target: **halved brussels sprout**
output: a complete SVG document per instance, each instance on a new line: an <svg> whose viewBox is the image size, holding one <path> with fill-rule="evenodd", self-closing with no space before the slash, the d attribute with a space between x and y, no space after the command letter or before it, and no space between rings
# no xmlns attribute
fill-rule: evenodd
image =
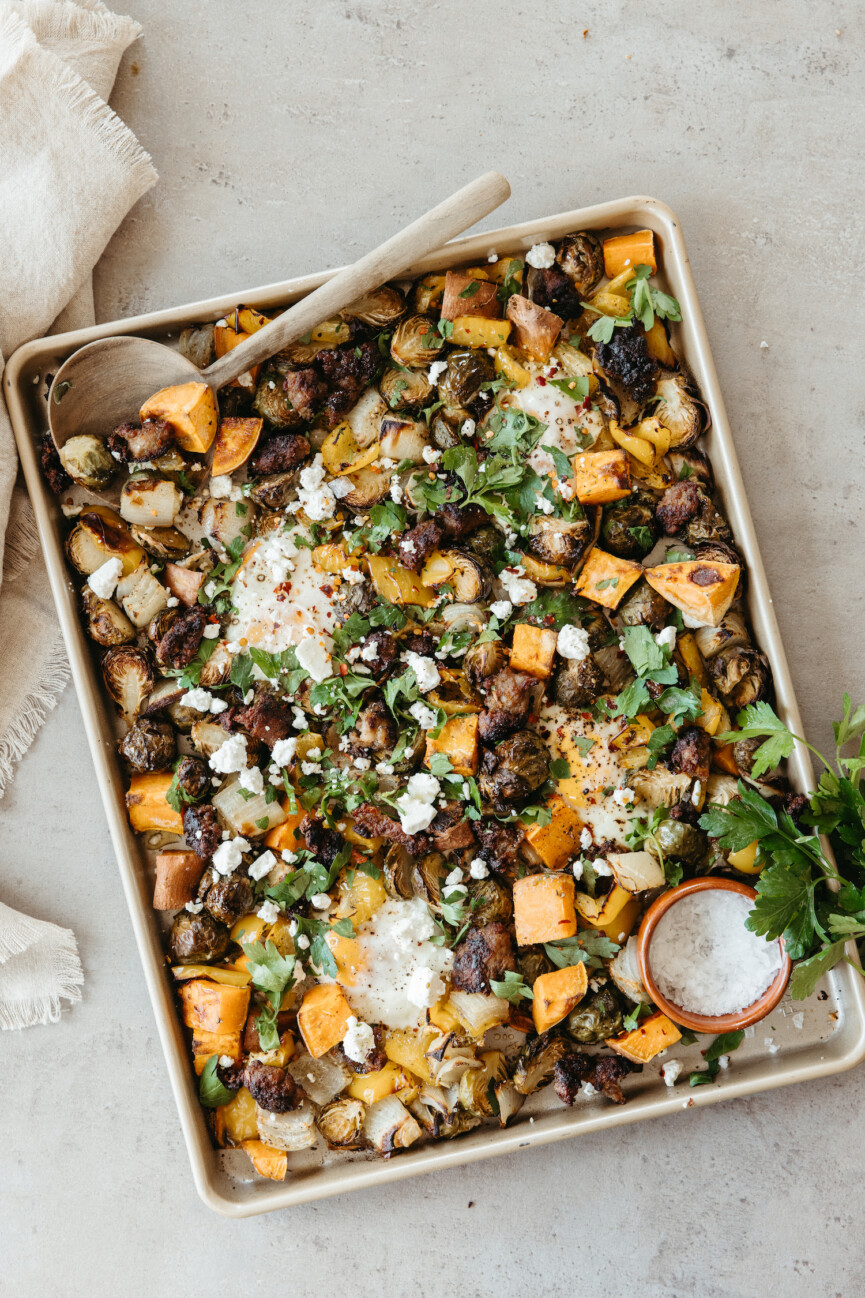
<svg viewBox="0 0 865 1298"><path fill-rule="evenodd" d="M547 1032L528 1041L521 1051L517 1059L513 1075L513 1083L517 1091L523 1095L530 1095L548 1084L552 1080L555 1067L559 1061L572 1051L571 1043L562 1034Z"/></svg>
<svg viewBox="0 0 865 1298"><path fill-rule="evenodd" d="M175 527L156 527L132 526L129 531L133 539L139 545L153 558L173 560L188 553L191 543L189 538Z"/></svg>
<svg viewBox="0 0 865 1298"><path fill-rule="evenodd" d="M83 434L71 437L59 451L60 459L64 469L77 485L95 491L101 491L109 485L116 473L117 465L103 441L92 435Z"/></svg>
<svg viewBox="0 0 865 1298"><path fill-rule="evenodd" d="M489 878L480 882L472 891L472 919L477 926L497 921L508 925L513 915L513 904L511 892L496 880Z"/></svg>
<svg viewBox="0 0 865 1298"><path fill-rule="evenodd" d="M491 565L499 559L502 553L503 543L503 535L493 524L484 524L471 532L461 539L461 548Z"/></svg>
<svg viewBox="0 0 865 1298"><path fill-rule="evenodd" d="M253 501L266 508L273 510L282 510L291 501L297 497L297 487L299 479L299 472L289 472L265 476L252 483L249 494Z"/></svg>
<svg viewBox="0 0 865 1298"><path fill-rule="evenodd" d="M148 653L143 649L125 646L109 649L102 661L102 673L108 692L129 727L135 722L147 697L155 685L156 675Z"/></svg>
<svg viewBox="0 0 865 1298"><path fill-rule="evenodd" d="M438 391L440 397L448 407L468 407L476 400L480 393L481 385L495 379L495 371L492 359L484 351L476 349L459 349L451 352L447 359L447 368L438 380Z"/></svg>
<svg viewBox="0 0 865 1298"><path fill-rule="evenodd" d="M647 491L638 489L629 496L605 507L601 532L605 548L621 558L642 559L653 547L659 534L659 529L655 519L655 497Z"/></svg>
<svg viewBox="0 0 865 1298"><path fill-rule="evenodd" d="M586 518L571 520L540 514L533 517L529 522L528 545L530 552L545 562L570 568L574 566L583 555L592 535L592 527Z"/></svg>
<svg viewBox="0 0 865 1298"><path fill-rule="evenodd" d="M444 340L438 331L436 322L430 317L414 314L401 321L392 337L390 347L391 358L398 364L411 369L428 367L436 360L444 345Z"/></svg>
<svg viewBox="0 0 865 1298"><path fill-rule="evenodd" d="M466 551L453 549L445 551L435 551L427 561L421 573L422 584L436 588L446 584L451 587L456 602L462 604L475 604L486 600L492 591L493 573L477 556Z"/></svg>
<svg viewBox="0 0 865 1298"><path fill-rule="evenodd" d="M390 285L383 285L353 302L341 312L342 316L380 329L392 324L402 316L406 309L405 295L397 288Z"/></svg>
<svg viewBox="0 0 865 1298"><path fill-rule="evenodd" d="M575 1008L567 1018L567 1031L576 1041L587 1044L598 1043L616 1035L622 1031L622 1007L616 992L611 986L607 985Z"/></svg>
<svg viewBox="0 0 865 1298"><path fill-rule="evenodd" d="M230 946L230 937L228 928L214 919L206 910L194 915L184 910L175 914L168 941L170 956L174 964L209 963L222 959Z"/></svg>
<svg viewBox="0 0 865 1298"><path fill-rule="evenodd" d="M517 957L518 967L524 982L531 987L538 977L553 970L553 964L546 955L542 948L523 948L518 950Z"/></svg>
<svg viewBox="0 0 865 1298"><path fill-rule="evenodd" d="M724 649L738 648L750 645L750 636L742 613L734 608L729 610L717 627L701 627L694 631L694 637L701 655L707 663Z"/></svg>
<svg viewBox="0 0 865 1298"><path fill-rule="evenodd" d="M626 779L627 783L645 803L648 810L653 811L661 807L670 807L681 801L684 795L692 786L692 777L683 773L674 773L660 766L656 766L653 770L636 770L629 773Z"/></svg>
<svg viewBox="0 0 865 1298"><path fill-rule="evenodd" d="M755 754L765 741L763 736L737 740L732 746L732 751L736 767L743 776L750 778L754 763ZM783 779L783 773L779 765L759 776L761 781L770 784L777 783ZM732 796L736 796L738 792L738 787L735 781L730 780L733 786ZM716 796L711 796L711 801L720 801ZM707 800L712 792L707 788Z"/></svg>
<svg viewBox="0 0 865 1298"><path fill-rule="evenodd" d="M660 630L667 622L673 608L662 596L641 579L635 586L619 610L619 617L625 626L646 625Z"/></svg>
<svg viewBox="0 0 865 1298"><path fill-rule="evenodd" d="M109 647L127 644L134 640L136 635L136 629L122 611L112 601L100 599L86 584L82 592L83 607L87 623L87 634L101 646Z"/></svg>
<svg viewBox="0 0 865 1298"><path fill-rule="evenodd" d="M432 418L430 428L431 441L436 448L443 451L462 444L460 430L465 420L471 418L469 412L461 408L448 408L438 410Z"/></svg>
<svg viewBox="0 0 865 1298"><path fill-rule="evenodd" d="M566 236L559 245L556 255L556 261L573 282L581 297L586 298L594 291L604 274L604 262L601 242L594 233L583 231Z"/></svg>
<svg viewBox="0 0 865 1298"><path fill-rule="evenodd" d="M412 859L404 847L395 843L388 848L382 866L382 879L388 895L395 899L410 900L414 895L412 880Z"/></svg>
<svg viewBox="0 0 865 1298"><path fill-rule="evenodd" d="M423 900L435 914L439 914L441 909L441 897L442 887L449 870L443 855L437 851L415 859L412 864L411 881L414 894Z"/></svg>
<svg viewBox="0 0 865 1298"><path fill-rule="evenodd" d="M655 386L655 395L661 399L653 403L651 411L671 433L671 447L680 449L692 447L708 426L708 415L706 409L694 396L690 389L688 381L681 373L659 377Z"/></svg>
<svg viewBox="0 0 865 1298"><path fill-rule="evenodd" d="M607 682L603 671L593 656L589 656L582 660L565 660L556 671L554 678L554 695L556 702L569 711L574 712L582 710L594 703L607 687Z"/></svg>
<svg viewBox="0 0 865 1298"><path fill-rule="evenodd" d="M429 399L433 390L426 373L421 370L409 370L394 366L386 368L379 383L379 391L390 409L395 410L405 409L414 412L418 411Z"/></svg>
<svg viewBox="0 0 865 1298"><path fill-rule="evenodd" d="M366 1112L366 1105L360 1100L347 1096L335 1100L320 1110L316 1123L321 1134L331 1149L358 1149L364 1145L363 1124Z"/></svg>
<svg viewBox="0 0 865 1298"><path fill-rule="evenodd" d="M695 448L685 449L680 447L671 449L667 454L666 458L677 480L691 480L702 484L710 491L714 491L714 476L710 461L704 454Z"/></svg>
<svg viewBox="0 0 865 1298"><path fill-rule="evenodd" d="M467 651L463 660L463 669L472 687L477 690L481 689L483 684L509 663L509 658L507 649L501 640L472 645Z"/></svg>
<svg viewBox="0 0 865 1298"><path fill-rule="evenodd" d="M662 822L657 828L652 839L646 839L645 849L657 857L659 847L664 859L671 857L693 866L698 865L704 858L707 848L707 838L701 830L683 821L669 819Z"/></svg>
<svg viewBox="0 0 865 1298"><path fill-rule="evenodd" d="M530 730L520 730L498 744L496 748L485 752L479 782L480 794L502 814L508 814L542 785L549 775L550 753L540 734Z"/></svg>
<svg viewBox="0 0 865 1298"><path fill-rule="evenodd" d="M164 772L170 769L178 752L173 729L169 723L142 716L120 741L118 745L118 751L130 769L138 773L157 772Z"/></svg>
<svg viewBox="0 0 865 1298"><path fill-rule="evenodd" d="M757 649L741 646L725 648L710 662L709 669L715 683L727 707L740 709L767 698L771 689L771 670L767 657Z"/></svg>

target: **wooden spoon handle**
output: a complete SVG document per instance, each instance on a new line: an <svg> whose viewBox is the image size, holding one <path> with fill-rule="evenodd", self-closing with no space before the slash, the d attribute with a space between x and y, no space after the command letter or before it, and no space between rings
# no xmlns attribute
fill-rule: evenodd
<svg viewBox="0 0 865 1298"><path fill-rule="evenodd" d="M510 196L510 185L502 175L491 170L461 189L351 266L343 270L203 371L201 376L215 389L219 389L253 366L265 360L365 294L400 274L429 252L433 251L495 209Z"/></svg>

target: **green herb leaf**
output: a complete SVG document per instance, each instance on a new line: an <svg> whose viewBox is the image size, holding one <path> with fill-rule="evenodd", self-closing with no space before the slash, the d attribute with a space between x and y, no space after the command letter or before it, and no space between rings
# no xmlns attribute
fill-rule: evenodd
<svg viewBox="0 0 865 1298"><path fill-rule="evenodd" d="M844 958L846 939L832 943L810 958L803 960L794 967L789 986L791 997L797 1000L807 999L815 990L821 978L840 962Z"/></svg>
<svg viewBox="0 0 865 1298"><path fill-rule="evenodd" d="M207 1061L201 1074L199 1084L199 1100L204 1107L214 1109L228 1103L233 1099L237 1092L226 1087L220 1080L217 1074L218 1057L215 1053Z"/></svg>
<svg viewBox="0 0 865 1298"><path fill-rule="evenodd" d="M708 1063L720 1059L721 1055L729 1054L738 1049L745 1037L744 1030L738 1030L718 1035L703 1054Z"/></svg>
<svg viewBox="0 0 865 1298"><path fill-rule="evenodd" d="M513 1004L525 999L534 1000L534 995L532 989L524 983L520 973L509 970L505 972L503 980L490 980L490 986L493 994Z"/></svg>

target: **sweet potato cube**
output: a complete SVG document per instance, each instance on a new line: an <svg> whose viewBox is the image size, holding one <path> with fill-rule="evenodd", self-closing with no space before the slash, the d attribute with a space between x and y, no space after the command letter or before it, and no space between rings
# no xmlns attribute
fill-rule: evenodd
<svg viewBox="0 0 865 1298"><path fill-rule="evenodd" d="M165 584L176 598L187 607L191 607L197 603L199 590L205 574L191 570L171 562L165 564L164 577Z"/></svg>
<svg viewBox="0 0 865 1298"><path fill-rule="evenodd" d="M719 626L734 598L741 571L738 565L711 560L693 560L684 562L665 564L645 570L646 582L671 604L703 625Z"/></svg>
<svg viewBox="0 0 865 1298"><path fill-rule="evenodd" d="M581 918L588 927L599 928L615 919L631 898L631 894L615 882L610 891L601 897L593 898L585 893L577 893L575 899L575 907Z"/></svg>
<svg viewBox="0 0 865 1298"><path fill-rule="evenodd" d="M508 340L512 326L508 320L494 320L470 314L455 317L453 331L449 339L454 345L475 348L501 347Z"/></svg>
<svg viewBox="0 0 865 1298"><path fill-rule="evenodd" d="M574 936L577 926L574 899L575 886L573 876L564 874L528 875L515 881L513 887L514 919L517 944L522 946L555 941Z"/></svg>
<svg viewBox="0 0 865 1298"><path fill-rule="evenodd" d="M182 1008L183 1023L195 1032L200 1031L218 1034L231 1034L242 1031L246 1021L250 997L250 988L216 983L206 979L193 979L183 984L179 992Z"/></svg>
<svg viewBox="0 0 865 1298"><path fill-rule="evenodd" d="M588 985L586 964L579 964L551 971L538 977L533 984L532 1018L537 1032L542 1033L559 1022L569 1014L584 996Z"/></svg>
<svg viewBox="0 0 865 1298"><path fill-rule="evenodd" d="M525 623L515 625L510 653L510 666L515 671L520 671L539 678L546 678L551 675L558 637L558 633L554 630Z"/></svg>
<svg viewBox="0 0 865 1298"><path fill-rule="evenodd" d="M580 836L584 823L576 811L560 797L554 797L548 805L552 813L552 820L544 825L533 825L526 832L526 839L548 869L561 870L580 853Z"/></svg>
<svg viewBox="0 0 865 1298"><path fill-rule="evenodd" d="M227 324L216 324L214 331L214 347L217 358L222 357L245 341L251 335L242 328L236 329L232 326L236 323L240 326L239 311L236 319L235 315L231 315ZM241 387L252 390L258 378L261 366L258 364L253 366L231 382L230 387Z"/></svg>
<svg viewBox="0 0 865 1298"><path fill-rule="evenodd" d="M166 802L166 795L173 779L171 772L161 773L136 774L131 777L126 799L127 810L132 828L138 833L159 830L163 830L183 834L183 817Z"/></svg>
<svg viewBox="0 0 865 1298"><path fill-rule="evenodd" d="M188 902L194 900L196 888L203 872L204 863L195 852L188 850L177 850L159 853L155 861L156 876L153 901L154 909L168 911L181 909Z"/></svg>
<svg viewBox="0 0 865 1298"><path fill-rule="evenodd" d="M252 453L259 439L263 426L263 418L226 417L221 420L217 432L211 471L214 476L229 475L245 463Z"/></svg>
<svg viewBox="0 0 865 1298"><path fill-rule="evenodd" d="M653 232L649 230L642 230L634 233L613 237L604 241L602 247L606 277L612 280L628 267L634 268L639 265L648 265L654 274L657 269Z"/></svg>
<svg viewBox="0 0 865 1298"><path fill-rule="evenodd" d="M643 574L643 568L639 564L602 551L596 547L590 553L579 575L575 589L577 593L607 608L616 608L631 588Z"/></svg>
<svg viewBox="0 0 865 1298"><path fill-rule="evenodd" d="M573 460L575 493L582 504L599 505L622 499L631 494L631 481L628 457L623 449L588 451L576 455Z"/></svg>
<svg viewBox="0 0 865 1298"><path fill-rule="evenodd" d="M286 819L269 831L265 838L265 846L277 852L287 851L294 852L304 847L304 841L300 834L300 825L306 814L301 808L295 813L289 812L289 804L287 799L283 799L281 805L286 815Z"/></svg>
<svg viewBox="0 0 865 1298"><path fill-rule="evenodd" d="M197 1075L201 1074L209 1059L214 1055L222 1055L229 1056L236 1061L242 1057L241 1040L241 1032L227 1033L213 1033L198 1029L193 1032L192 1045L194 1069Z"/></svg>
<svg viewBox="0 0 865 1298"><path fill-rule="evenodd" d="M548 361L564 323L559 316L518 294L513 294L509 299L506 311L507 318L514 324L514 344L529 354L533 359L544 362Z"/></svg>
<svg viewBox="0 0 865 1298"><path fill-rule="evenodd" d="M675 1024L660 1010L639 1023L635 1029L618 1037L607 1039L605 1044L617 1053L637 1064L644 1064L665 1049L681 1039L681 1033Z"/></svg>
<svg viewBox="0 0 865 1298"><path fill-rule="evenodd" d="M210 447L217 432L218 412L215 396L207 383L190 382L160 390L145 402L140 411L140 420L153 419L164 420L172 426L176 443L183 449L193 453L204 454Z"/></svg>
<svg viewBox="0 0 865 1298"><path fill-rule="evenodd" d="M316 984L307 991L297 1015L298 1026L307 1049L313 1057L318 1058L325 1054L343 1039L348 1029L348 1021L352 1014L352 1009L341 988L335 984Z"/></svg>
<svg viewBox="0 0 865 1298"><path fill-rule="evenodd" d="M461 272L447 271L441 308L441 318L453 321L457 316L468 315L495 319L500 316L496 285Z"/></svg>
<svg viewBox="0 0 865 1298"><path fill-rule="evenodd" d="M478 767L478 729L479 719L477 713L450 717L446 722L437 738L427 737L425 763L429 767L433 754L441 752L447 755L456 774L464 776L476 775Z"/></svg>
<svg viewBox="0 0 865 1298"><path fill-rule="evenodd" d="M261 1175L271 1180L284 1181L287 1171L287 1152L273 1147L266 1144L259 1139L246 1139L241 1142L241 1146L249 1157L256 1171Z"/></svg>

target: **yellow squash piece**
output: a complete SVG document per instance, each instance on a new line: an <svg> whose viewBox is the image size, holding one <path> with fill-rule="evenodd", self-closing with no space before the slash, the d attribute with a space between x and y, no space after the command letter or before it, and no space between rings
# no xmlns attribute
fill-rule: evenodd
<svg viewBox="0 0 865 1298"><path fill-rule="evenodd" d="M526 623L519 623L514 627L510 659L510 667L515 671L519 671L541 679L545 679L551 676L558 638L558 634L554 629L539 627Z"/></svg>
<svg viewBox="0 0 865 1298"><path fill-rule="evenodd" d="M616 420L610 419L608 427L609 432L613 440L631 456L647 467L653 466L658 456L652 442L621 429Z"/></svg>
<svg viewBox="0 0 865 1298"><path fill-rule="evenodd" d="M521 557L521 563L528 578L540 585L552 587L564 587L570 583L572 576L571 570L563 566L545 562L525 553Z"/></svg>
<svg viewBox="0 0 865 1298"><path fill-rule="evenodd" d="M668 340L664 325L660 319L656 318L650 330L646 331L646 341L649 354L665 368L675 368L677 364L677 358Z"/></svg>
<svg viewBox="0 0 865 1298"><path fill-rule="evenodd" d="M643 912L643 903L639 897L632 897L616 916L602 923L595 923L590 925L583 919L580 928L592 928L593 932L601 933L620 945L624 943L635 927Z"/></svg>
<svg viewBox="0 0 865 1298"><path fill-rule="evenodd" d="M676 649L689 675L693 675L704 688L709 685L709 679L705 664L694 637L690 632L684 632L679 634L677 638Z"/></svg>
<svg viewBox="0 0 865 1298"><path fill-rule="evenodd" d="M673 1022L660 1010L644 1020L633 1030L620 1036L606 1040L606 1045L619 1054L638 1064L646 1063L659 1053L681 1039L681 1032Z"/></svg>
<svg viewBox="0 0 865 1298"><path fill-rule="evenodd" d="M580 835L585 823L578 814L562 797L553 797L548 805L553 817L546 825L533 825L526 830L525 838L549 870L565 869L567 863L580 854Z"/></svg>
<svg viewBox="0 0 865 1298"><path fill-rule="evenodd" d="M183 820L180 812L174 810L166 801L166 796L173 779L171 772L161 773L135 774L131 777L126 798L126 804L131 826L138 833L160 830L183 834Z"/></svg>
<svg viewBox="0 0 865 1298"><path fill-rule="evenodd" d="M345 476L367 467L378 459L380 447L377 441L363 450L357 443L350 423L346 419L337 425L324 441L321 448L322 462L329 473L334 476Z"/></svg>
<svg viewBox="0 0 865 1298"><path fill-rule="evenodd" d="M245 1087L241 1087L229 1103L218 1107L215 1112L215 1132L218 1143L223 1147L227 1144L240 1145L245 1141L258 1139L258 1130L255 1099Z"/></svg>
<svg viewBox="0 0 865 1298"><path fill-rule="evenodd" d="M175 979L179 981L196 978L209 979L217 983L241 987L249 986L250 981L250 973L239 970L207 965L190 964L173 966L171 971Z"/></svg>
<svg viewBox="0 0 865 1298"><path fill-rule="evenodd" d="M532 1016L535 1028L538 1033L544 1032L566 1017L584 996L588 985L586 964L579 964L551 971L538 977L533 984Z"/></svg>
<svg viewBox="0 0 865 1298"><path fill-rule="evenodd" d="M426 742L425 764L429 767L434 753L444 753L449 757L454 773L464 776L471 776L477 773L479 756L478 737L479 718L477 713L449 717L436 739L428 735Z"/></svg>
<svg viewBox="0 0 865 1298"><path fill-rule="evenodd" d="M417 1080L396 1063L389 1061L383 1068L369 1073L357 1075L350 1084L345 1093L353 1098L361 1100L369 1106L390 1095L417 1089Z"/></svg>
<svg viewBox="0 0 865 1298"><path fill-rule="evenodd" d="M748 874L760 874L765 861L756 862L758 843L755 841L739 851L728 854L727 859L729 864L739 871Z"/></svg>
<svg viewBox="0 0 865 1298"><path fill-rule="evenodd" d="M631 494L631 482L628 458L623 449L587 451L577 454L573 460L575 494L583 505L600 505L622 499Z"/></svg>
<svg viewBox="0 0 865 1298"><path fill-rule="evenodd" d="M272 1180L283 1181L287 1173L287 1152L273 1147L266 1144L259 1139L246 1139L241 1142L241 1146L249 1157L256 1171L261 1175Z"/></svg>
<svg viewBox="0 0 865 1298"><path fill-rule="evenodd" d="M574 898L575 886L573 876L564 874L528 875L515 881L513 887L514 919L517 945L522 946L555 941L574 936L577 926Z"/></svg>
<svg viewBox="0 0 865 1298"><path fill-rule="evenodd" d="M605 552L595 547L590 553L579 575L575 589L577 593L607 608L614 609L643 574L643 568L639 564Z"/></svg>
<svg viewBox="0 0 865 1298"><path fill-rule="evenodd" d="M723 705L703 688L701 692L701 712L695 719L694 724L705 730L711 736L729 729L729 715Z"/></svg>
<svg viewBox="0 0 865 1298"><path fill-rule="evenodd" d="M334 984L321 984L313 985L305 994L297 1016L298 1027L308 1051L315 1058L321 1057L342 1040L348 1029L348 1021L352 1014L351 1007L340 987Z"/></svg>
<svg viewBox="0 0 865 1298"><path fill-rule="evenodd" d="M387 1059L428 1083L432 1080L426 1056L431 1044L440 1034L436 1026L427 1026L416 1029L390 1029L385 1036L384 1048Z"/></svg>
<svg viewBox="0 0 865 1298"><path fill-rule="evenodd" d="M387 894L382 881L358 870L353 872L350 883L348 875L342 876L339 882L339 901L336 914L338 918L350 918L355 928L368 921L372 916L387 900Z"/></svg>
<svg viewBox="0 0 865 1298"><path fill-rule="evenodd" d="M667 564L645 570L645 577L651 587L682 612L704 625L718 626L732 603L741 571L738 565L711 560L693 560Z"/></svg>
<svg viewBox="0 0 865 1298"><path fill-rule="evenodd" d="M521 364L514 347L504 345L496 349L494 360L496 372L502 375L512 383L518 389L526 387L532 381L529 371Z"/></svg>
<svg viewBox="0 0 865 1298"><path fill-rule="evenodd" d="M381 555L369 555L368 562L371 580L377 593L386 601L395 604L416 606L426 608L430 607L438 597L436 591L422 584L419 575L400 565L395 558Z"/></svg>
<svg viewBox="0 0 865 1298"><path fill-rule="evenodd" d="M611 748L623 751L647 745L655 729L654 725L648 717L643 714L639 714L608 742Z"/></svg>
<svg viewBox="0 0 865 1298"><path fill-rule="evenodd" d="M598 928L613 922L631 899L631 894L615 882L613 886L603 897L593 898L586 893L578 892L575 897L575 907L581 918L589 927Z"/></svg>
<svg viewBox="0 0 865 1298"><path fill-rule="evenodd" d="M510 321L489 319L478 316L464 315L455 318L453 332L448 340L457 346L476 348L500 347L507 341L512 327Z"/></svg>
<svg viewBox="0 0 865 1298"><path fill-rule="evenodd" d="M215 397L210 387L206 383L191 382L160 390L145 402L140 411L141 420L164 420L172 426L176 444L191 453L203 454L208 451L217 433L218 411Z"/></svg>

